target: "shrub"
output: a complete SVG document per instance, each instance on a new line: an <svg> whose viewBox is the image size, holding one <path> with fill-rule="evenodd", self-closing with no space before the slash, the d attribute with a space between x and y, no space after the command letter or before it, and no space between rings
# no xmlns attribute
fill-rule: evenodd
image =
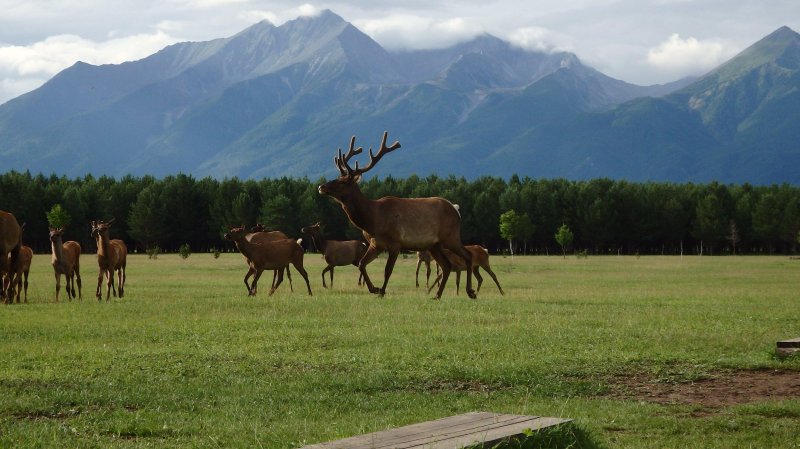
<svg viewBox="0 0 800 449"><path fill-rule="evenodd" d="M160 247L157 245L147 249L146 252L147 254L149 259L157 259L158 255L161 251Z"/></svg>
<svg viewBox="0 0 800 449"><path fill-rule="evenodd" d="M190 247L188 243L183 243L179 248L179 255L184 259L186 259L191 255L191 251Z"/></svg>

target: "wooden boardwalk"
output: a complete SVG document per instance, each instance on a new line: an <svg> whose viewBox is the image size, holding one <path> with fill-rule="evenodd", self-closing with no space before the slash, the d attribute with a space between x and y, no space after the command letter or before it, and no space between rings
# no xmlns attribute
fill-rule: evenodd
<svg viewBox="0 0 800 449"><path fill-rule="evenodd" d="M569 419L489 413L485 412L474 412L348 438L307 446L301 449L459 449L472 446L480 447L481 444L488 447L510 438L523 436L526 430L537 430L558 425L570 421Z"/></svg>

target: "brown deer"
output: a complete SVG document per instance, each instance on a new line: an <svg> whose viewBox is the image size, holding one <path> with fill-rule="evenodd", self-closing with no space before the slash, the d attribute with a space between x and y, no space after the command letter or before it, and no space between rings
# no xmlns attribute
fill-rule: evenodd
<svg viewBox="0 0 800 449"><path fill-rule="evenodd" d="M349 151L344 156L340 148L334 161L340 173L339 177L318 187L319 193L331 196L341 205L351 222L369 236L369 247L358 266L370 291L383 296L398 256L401 250L429 251L442 268L442 281L435 298L440 299L451 270L451 264L441 251L446 248L461 256L466 262L467 266L471 266L471 254L462 246L460 232L460 215L456 207L448 201L440 197L422 198L408 198L386 197L376 200L369 199L360 191L358 184L363 174L373 168L384 155L399 148L399 142L386 146L388 132L384 132L378 153L374 155L370 147L370 162L363 168L359 168L358 163L352 169L347 162L354 156L362 152L362 146L354 150L355 136L351 137ZM379 289L373 285L366 271L366 264L384 250L389 252L384 272L384 283ZM467 274L467 293L472 298L477 298L472 286L471 273Z"/></svg>
<svg viewBox="0 0 800 449"><path fill-rule="evenodd" d="M111 240L109 236L109 229L114 220L113 218L107 222L100 220L91 222L92 230L91 235L96 239L97 247L97 257L99 269L98 282L96 292L96 296L98 300L102 300L101 286L105 275L107 288L106 295L106 301L109 301L112 290L116 298L117 290L114 286L114 275L116 271L118 278L118 284L119 298L122 298L124 294L124 286L126 279L126 268L127 248L125 244L122 240L116 239Z"/></svg>
<svg viewBox="0 0 800 449"><path fill-rule="evenodd" d="M21 228L14 215L6 211L0 210L0 299L6 298L7 303L10 303L10 299L7 295L11 284L11 268L15 264L21 248L21 237L22 233ZM7 276L9 278L8 282L4 281Z"/></svg>
<svg viewBox="0 0 800 449"><path fill-rule="evenodd" d="M61 275L63 274L65 278L65 285L67 294L70 301L74 298L82 299L82 288L79 263L80 265L81 246L75 241L71 241L63 242L63 228L57 228L49 227L49 237L51 242L52 264L56 281L56 289L55 300L59 303L59 295L61 284ZM75 288L76 278L77 280L78 291L76 296Z"/></svg>
<svg viewBox="0 0 800 449"><path fill-rule="evenodd" d="M419 273L421 265L424 264L426 267L426 287L429 287L430 283L431 267L431 263L433 260L432 256L429 251L417 251L417 255L416 276L415 275L416 283L416 287L419 288ZM439 266L435 264L436 268L437 278L439 274Z"/></svg>
<svg viewBox="0 0 800 449"><path fill-rule="evenodd" d="M28 278L33 255L32 249L28 246L22 245L17 257L16 264L11 264L10 272L7 280L8 284L9 303L15 295L16 302L20 304L20 296L24 287L24 302L27 303Z"/></svg>
<svg viewBox="0 0 800 449"><path fill-rule="evenodd" d="M479 272L479 268L483 268L492 278L496 284L501 294L504 295L504 292L495 274L492 270L489 264L489 259L488 250L479 245L468 245L464 247L472 254L472 270L477 280L477 290L479 291L482 285L483 279ZM456 271L456 292L458 295L460 280L460 273L467 270L467 266L461 258L457 256L449 250L444 250L444 253L451 263L453 271ZM433 284L429 289L429 291L440 282L440 276L439 274Z"/></svg>
<svg viewBox="0 0 800 449"><path fill-rule="evenodd" d="M353 265L357 267L367 250L367 244L357 240L340 241L323 239L321 235L321 223L319 222L301 229L302 233L310 235L317 248L323 253L323 257L327 264L326 268L322 272L322 277L323 287L327 288L325 277L326 272L330 272L330 287L333 288L334 268L337 266L342 266ZM360 286L363 276L359 275L358 283Z"/></svg>
<svg viewBox="0 0 800 449"><path fill-rule="evenodd" d="M270 288L269 297L274 293L283 280L283 269L291 263L304 279L307 285L309 295L312 295L307 273L303 266L304 251L299 241L288 239L259 243L252 242L247 240L248 231L243 226L232 228L224 235L225 239L233 241L239 250L247 260L251 271L255 273L252 284L248 285L247 280L250 274L246 275L245 280L250 296L254 296L257 290L257 283L264 270L277 270L278 274L277 283Z"/></svg>
<svg viewBox="0 0 800 449"><path fill-rule="evenodd" d="M289 239L289 236L280 231L267 231L265 226L261 223L257 223L250 228L250 233L246 237L250 242L261 243L279 240ZM289 266L285 266L285 273L290 285L290 291L293 292L293 285ZM275 286L279 272L273 270L273 277L272 286ZM247 286L247 279L255 273L252 269L245 278L245 283Z"/></svg>

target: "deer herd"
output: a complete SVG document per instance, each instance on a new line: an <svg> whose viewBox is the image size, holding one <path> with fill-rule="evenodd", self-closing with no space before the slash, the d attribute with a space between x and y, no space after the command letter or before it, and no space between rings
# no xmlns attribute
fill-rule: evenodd
<svg viewBox="0 0 800 449"><path fill-rule="evenodd" d="M363 147L355 147L355 135L351 138L346 155L339 149L334 161L340 176L319 186L318 193L331 197L339 203L352 224L361 230L364 240L341 241L324 239L320 222L301 229L302 234L309 236L315 247L322 253L326 266L322 272L323 287L328 288L325 277L328 272L332 289L335 267L353 265L359 269L358 285L364 284L371 293L384 296L400 251L417 251L417 284L419 288L419 269L422 264L426 264L426 286L429 292L438 285L435 299L440 299L451 272L456 272L456 293L459 289L461 271L466 273L466 294L475 299L482 283L481 268L489 274L503 295L503 289L489 265L487 249L477 245L463 246L460 235L461 218L458 206L441 197L417 198L401 198L389 196L374 200L367 198L359 188L360 177L370 170L387 154L402 147L397 141L387 146L388 132L384 132L378 151L368 150L370 160L362 169L357 161L352 167L349 160L362 153ZM256 296L258 282L264 270L274 271L269 295L273 294L286 276L292 289L289 265L294 266L306 283L308 294L312 295L309 279L303 264L304 252L300 239L292 239L280 231L267 232L261 224L248 230L244 226L230 227L224 238L232 242L245 258L249 268L243 280L249 296ZM32 249L22 244L23 225L9 212L0 211L0 297L10 304L14 298L19 304L21 291L27 303L28 274L33 254ZM122 240L110 238L111 221L91 221L91 234L97 245L98 280L95 296L102 301L102 283L106 282L106 302L112 295L123 298L126 279L127 247ZM81 245L74 241L63 241L64 228L49 227L53 268L56 282L55 301L59 301L62 274L65 279L67 299L82 298L80 268ZM367 273L366 266L382 252L388 252L382 286L376 287ZM437 273L434 283L430 283L431 261L436 261ZM477 291L473 289L472 275L477 279Z"/></svg>

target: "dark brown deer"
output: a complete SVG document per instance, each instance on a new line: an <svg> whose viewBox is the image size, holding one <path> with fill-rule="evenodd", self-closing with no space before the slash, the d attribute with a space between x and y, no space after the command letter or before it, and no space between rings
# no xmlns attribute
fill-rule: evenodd
<svg viewBox="0 0 800 449"><path fill-rule="evenodd" d="M6 211L0 210L0 300L4 298L10 304L10 299L7 291L10 286L11 267L15 264L21 248L21 228L14 215ZM9 278L8 282L5 281L5 277Z"/></svg>
<svg viewBox="0 0 800 449"><path fill-rule="evenodd" d="M49 227L49 236L51 243L52 264L56 281L56 288L55 301L59 303L59 295L61 284L61 275L65 276L65 285L67 294L70 301L74 298L82 299L82 287L80 273L80 262L81 248L78 242L72 241L63 242L63 228L57 228ZM77 279L78 292L76 296L75 285Z"/></svg>
<svg viewBox="0 0 800 449"><path fill-rule="evenodd" d="M267 231L265 225L258 223L250 228L250 233L246 237L250 242L259 243L269 242L277 240L282 240L289 239L289 236L280 231ZM290 291L293 292L293 285L289 266L285 266L285 273L290 285ZM275 286L279 274L277 271L273 271L273 277L272 286ZM255 272L251 270L245 278L245 283L247 286L247 279L251 276L255 274Z"/></svg>
<svg viewBox="0 0 800 449"><path fill-rule="evenodd" d="M257 282L264 270L278 270L278 279L269 292L270 297L282 282L284 268L291 263L304 279L307 285L309 295L312 295L307 273L303 266L303 260L304 252L298 241L289 239L260 243L249 242L246 237L248 232L244 226L232 228L224 235L225 239L233 241L239 250L247 259L250 270L256 272L251 285L247 285L247 276L245 281L251 296L255 295L257 288Z"/></svg>
<svg viewBox="0 0 800 449"><path fill-rule="evenodd" d="M24 302L27 303L28 278L33 256L33 251L29 246L22 245L18 254L16 264L11 265L8 281L9 285L8 287L9 303L15 295L17 304L20 300L21 293L24 288Z"/></svg>
<svg viewBox="0 0 800 449"><path fill-rule="evenodd" d="M479 245L468 245L464 247L472 254L472 271L478 281L477 290L479 291L482 285L483 279L479 272L479 268L483 268L492 278L496 284L501 294L504 295L504 292L495 274L492 270L489 264L489 259L488 250ZM444 250L445 255L452 264L452 269L456 274L456 292L458 295L460 280L460 273L467 270L467 266L461 258L457 256L449 250ZM439 283L440 279L440 275L436 275L438 276L429 290Z"/></svg>
<svg viewBox="0 0 800 449"><path fill-rule="evenodd" d="M110 239L109 234L109 229L114 220L113 218L107 222L100 220L91 222L92 228L91 235L96 239L97 247L97 256L99 269L98 282L96 292L96 296L98 300L102 300L101 286L105 275L107 288L106 295L106 301L109 301L112 290L116 298L118 288L119 298L123 298L126 278L125 270L126 270L127 247L123 241L118 239ZM118 287L114 287L114 275L116 271L118 279Z"/></svg>
<svg viewBox="0 0 800 449"><path fill-rule="evenodd" d="M323 287L327 288L325 277L326 272L330 272L330 287L333 288L334 268L337 266L342 266L353 265L357 267L367 250L367 244L357 240L340 241L323 239L321 233L321 222L315 224L302 228L301 232L310 236L318 249L323 253L323 257L327 264L326 268L322 272L322 277ZM361 286L362 275L360 273L358 283Z"/></svg>
<svg viewBox="0 0 800 449"><path fill-rule="evenodd" d="M340 203L351 222L369 236L369 247L358 266L370 291L383 296L398 256L401 250L429 251L442 268L442 281L435 298L440 299L451 270L451 264L441 250L449 249L463 258L467 266L471 266L471 254L462 246L460 232L460 216L456 206L440 197L422 198L408 198L386 197L376 200L369 199L360 191L358 184L363 174L373 168L384 155L399 148L399 142L386 146L388 132L384 132L377 155L369 149L370 161L364 168L359 168L358 163L352 169L348 163L353 156L362 152L362 146L354 150L355 136L351 137L349 151L344 156L340 148L334 162L340 172L340 177L317 187L320 193L331 196ZM373 285L366 271L366 264L384 250L389 253L384 272L384 283L379 289ZM467 293L472 298L477 298L472 286L471 273L467 275Z"/></svg>

